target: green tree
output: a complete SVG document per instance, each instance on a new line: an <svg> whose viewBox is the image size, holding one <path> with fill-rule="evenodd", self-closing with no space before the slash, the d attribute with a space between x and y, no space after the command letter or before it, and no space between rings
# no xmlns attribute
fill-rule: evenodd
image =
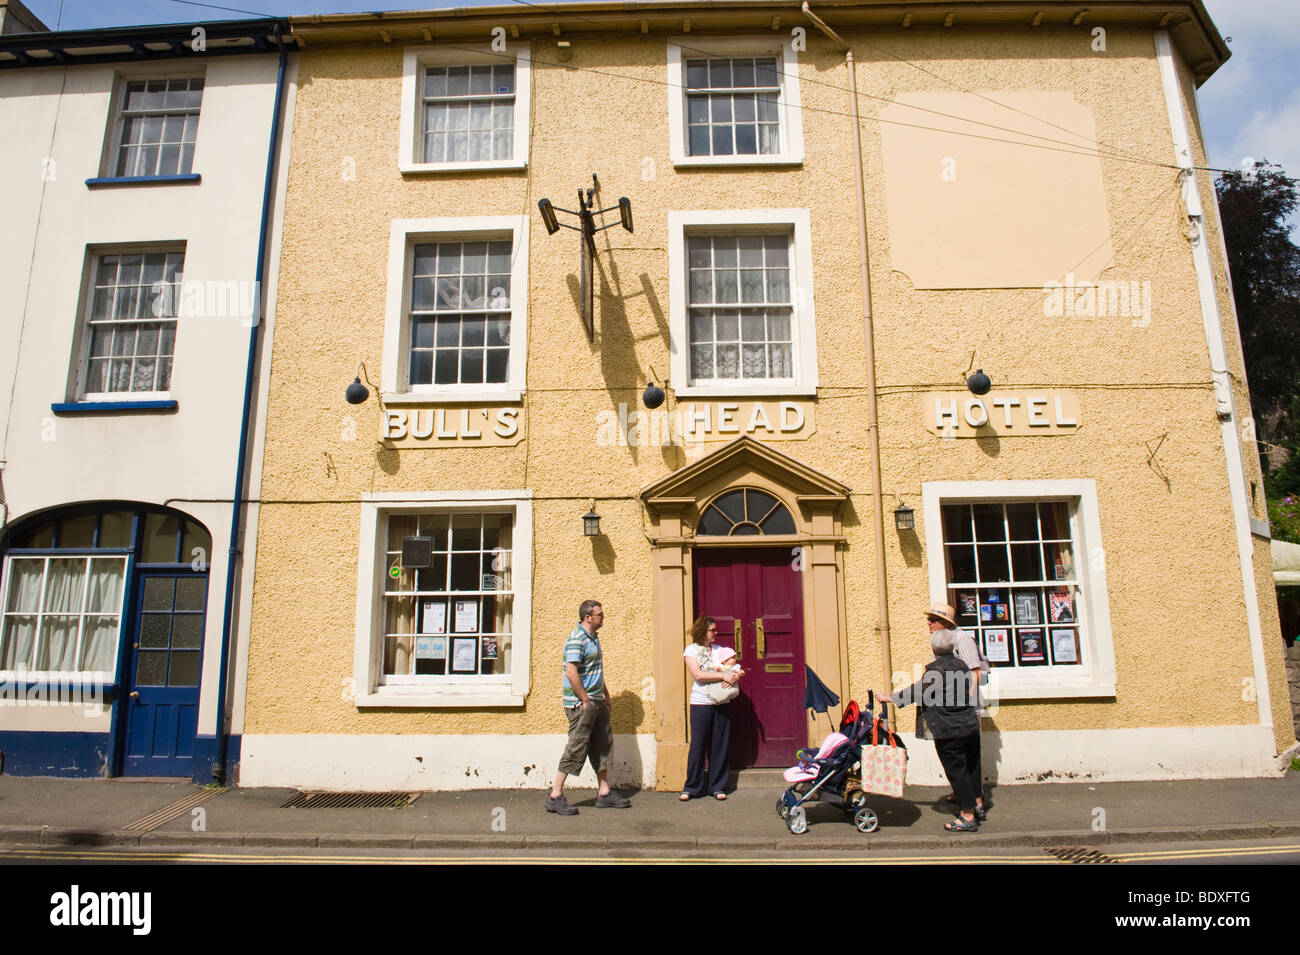
<svg viewBox="0 0 1300 955"><path fill-rule="evenodd" d="M1287 221L1300 204L1296 186L1281 167L1263 160L1250 173L1230 172L1222 174L1216 184L1253 408L1257 426L1270 427L1280 415L1288 413L1300 379L1300 250L1291 240Z"/></svg>
<svg viewBox="0 0 1300 955"><path fill-rule="evenodd" d="M1235 171L1222 174L1216 183L1255 424L1260 442L1286 448L1291 455L1284 465L1268 473L1268 460L1264 460L1271 515L1292 533L1300 533L1300 521L1287 512L1300 510L1290 501L1273 516L1274 505L1281 497L1300 495L1300 250L1291 239L1288 221L1300 205L1296 184L1281 167L1263 160L1248 172Z"/></svg>

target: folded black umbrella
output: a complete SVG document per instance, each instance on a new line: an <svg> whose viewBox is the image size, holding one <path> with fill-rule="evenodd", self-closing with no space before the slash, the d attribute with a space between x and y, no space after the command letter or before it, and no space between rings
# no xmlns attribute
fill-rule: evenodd
<svg viewBox="0 0 1300 955"><path fill-rule="evenodd" d="M806 666L806 685L803 703L803 707L821 713L826 713L829 707L839 705L839 697L825 685L810 667Z"/></svg>

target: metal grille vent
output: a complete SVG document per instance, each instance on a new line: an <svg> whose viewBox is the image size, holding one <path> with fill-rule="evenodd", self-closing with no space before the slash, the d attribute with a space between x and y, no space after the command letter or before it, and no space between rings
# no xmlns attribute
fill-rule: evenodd
<svg viewBox="0 0 1300 955"><path fill-rule="evenodd" d="M419 795L415 793L391 792L300 792L281 806L284 808L404 808L410 806Z"/></svg>
<svg viewBox="0 0 1300 955"><path fill-rule="evenodd" d="M1119 861L1094 848L1075 846L1066 846L1064 847L1048 847L1044 849L1047 853L1056 857L1059 861L1077 864L1094 864L1115 863Z"/></svg>

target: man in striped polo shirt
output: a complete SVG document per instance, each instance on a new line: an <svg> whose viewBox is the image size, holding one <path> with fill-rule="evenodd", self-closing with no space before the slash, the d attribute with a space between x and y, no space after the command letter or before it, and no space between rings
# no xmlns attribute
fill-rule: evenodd
<svg viewBox="0 0 1300 955"><path fill-rule="evenodd" d="M610 716L611 701L604 683L602 655L597 633L603 623L603 609L597 601L587 599L579 607L579 623L567 638L564 649L564 664L562 680L563 704L569 724L568 741L560 762L553 786L546 801L546 811L564 815L576 815L579 810L569 804L563 793L563 786L568 775L580 773L588 758L598 777L598 794L594 804L599 808L628 808L631 802L610 789L607 776L613 738Z"/></svg>

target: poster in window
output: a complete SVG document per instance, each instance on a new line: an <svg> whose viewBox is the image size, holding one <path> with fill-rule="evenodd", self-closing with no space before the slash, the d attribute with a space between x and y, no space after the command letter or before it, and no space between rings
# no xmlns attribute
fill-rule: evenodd
<svg viewBox="0 0 1300 955"><path fill-rule="evenodd" d="M994 622L1007 622L1009 619L1009 606L1005 603L992 604L993 617Z"/></svg>
<svg viewBox="0 0 1300 955"><path fill-rule="evenodd" d="M415 645L415 659L422 660L445 659L447 654L446 636L421 636L416 638Z"/></svg>
<svg viewBox="0 0 1300 955"><path fill-rule="evenodd" d="M1037 594L1033 593L1016 593L1015 598L1015 614L1017 623L1036 625L1041 623Z"/></svg>
<svg viewBox="0 0 1300 955"><path fill-rule="evenodd" d="M959 609L959 613L964 616L975 616L978 612L978 603L977 596L972 593L963 593L958 596Z"/></svg>
<svg viewBox="0 0 1300 955"><path fill-rule="evenodd" d="M980 618L982 622L991 622L992 618L992 605L985 603L980 605Z"/></svg>
<svg viewBox="0 0 1300 955"><path fill-rule="evenodd" d="M1019 651L1020 660L1022 663L1029 662L1043 662L1045 658L1045 652L1043 640L1043 631L1039 629L1024 629L1018 631Z"/></svg>
<svg viewBox="0 0 1300 955"><path fill-rule="evenodd" d="M481 652L483 660L496 660L498 657L498 644L496 636L483 636L481 644Z"/></svg>
<svg viewBox="0 0 1300 955"><path fill-rule="evenodd" d="M421 629L422 634L442 634L446 632L446 602L439 600L425 600L423 604L423 613Z"/></svg>
<svg viewBox="0 0 1300 955"><path fill-rule="evenodd" d="M494 591L504 589L503 582L503 578L494 574L485 574L481 576L481 590L486 591Z"/></svg>
<svg viewBox="0 0 1300 955"><path fill-rule="evenodd" d="M985 656L991 662L1010 663L1010 656L1008 637L1008 631L1004 629L994 629L984 631L985 647Z"/></svg>
<svg viewBox="0 0 1300 955"><path fill-rule="evenodd" d="M1059 663L1077 663L1078 659L1075 633L1073 629L1054 629L1050 630L1052 642L1054 662Z"/></svg>
<svg viewBox="0 0 1300 955"><path fill-rule="evenodd" d="M1075 621L1073 610L1073 595L1070 591L1062 589L1049 592L1049 604L1050 622L1055 623L1070 623Z"/></svg>
<svg viewBox="0 0 1300 955"><path fill-rule="evenodd" d="M1072 556L1067 550L1061 550L1056 556L1054 562L1055 579L1060 580L1067 580L1074 578L1074 568Z"/></svg>
<svg viewBox="0 0 1300 955"><path fill-rule="evenodd" d="M456 633L472 633L478 630L478 602L475 600L455 601L455 612L454 627Z"/></svg>
<svg viewBox="0 0 1300 955"><path fill-rule="evenodd" d="M458 638L452 638L452 665L451 669L453 673L472 673L477 672L477 650L478 640L474 638Z"/></svg>

